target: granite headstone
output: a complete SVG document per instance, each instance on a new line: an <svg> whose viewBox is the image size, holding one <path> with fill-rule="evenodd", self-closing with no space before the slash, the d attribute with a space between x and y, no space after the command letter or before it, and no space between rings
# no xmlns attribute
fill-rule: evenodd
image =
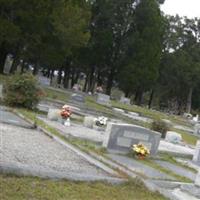
<svg viewBox="0 0 200 200"><path fill-rule="evenodd" d="M196 125L195 123L194 130L194 134L200 136L200 124L198 122Z"/></svg>
<svg viewBox="0 0 200 200"><path fill-rule="evenodd" d="M196 177L195 181L195 185L199 187L200 187L200 171L199 171Z"/></svg>
<svg viewBox="0 0 200 200"><path fill-rule="evenodd" d="M130 99L125 97L121 97L120 102L121 103L125 104L130 105Z"/></svg>
<svg viewBox="0 0 200 200"><path fill-rule="evenodd" d="M82 95L77 93L73 93L71 96L72 101L78 103L84 103L85 101L85 97Z"/></svg>
<svg viewBox="0 0 200 200"><path fill-rule="evenodd" d="M160 142L161 134L139 126L127 124L108 123L106 130L105 137L103 144L103 146L107 148L109 152L110 151L116 153L128 153L130 150L133 144L143 143L150 151L151 156L152 155L156 155L158 148Z"/></svg>
<svg viewBox="0 0 200 200"><path fill-rule="evenodd" d="M0 99L4 98L3 97L3 86L4 85L0 84Z"/></svg>
<svg viewBox="0 0 200 200"><path fill-rule="evenodd" d="M13 58L11 54L8 54L5 61L4 66L3 74L4 73L5 74L9 74L10 73L13 62Z"/></svg>
<svg viewBox="0 0 200 200"><path fill-rule="evenodd" d="M97 95L97 103L104 105L110 105L110 96L105 94L99 93Z"/></svg>
<svg viewBox="0 0 200 200"><path fill-rule="evenodd" d="M196 144L195 152L193 156L193 162L200 166L200 140L198 140Z"/></svg>

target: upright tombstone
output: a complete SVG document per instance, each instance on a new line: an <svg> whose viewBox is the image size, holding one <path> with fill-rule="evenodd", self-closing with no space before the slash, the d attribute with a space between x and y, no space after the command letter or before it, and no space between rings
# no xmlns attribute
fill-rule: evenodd
<svg viewBox="0 0 200 200"><path fill-rule="evenodd" d="M0 84L0 99L4 98L3 97L3 86L4 85Z"/></svg>
<svg viewBox="0 0 200 200"><path fill-rule="evenodd" d="M156 155L158 148L160 142L161 134L145 128L139 126L127 124L123 124L109 123L106 130L104 142L103 141L103 146L107 148L109 152L110 151L116 153L128 153L131 149L132 145L135 144L141 143L145 145L150 151L151 156L152 155Z"/></svg>
<svg viewBox="0 0 200 200"><path fill-rule="evenodd" d="M121 103L125 104L130 105L130 99L125 97L121 97L120 102Z"/></svg>
<svg viewBox="0 0 200 200"><path fill-rule="evenodd" d="M97 95L97 103L104 105L105 105L109 106L110 104L110 96L105 94L99 93Z"/></svg>
<svg viewBox="0 0 200 200"><path fill-rule="evenodd" d="M71 100L75 103L80 103L78 104L83 103L85 102L85 98L82 94L74 93L71 95Z"/></svg>
<svg viewBox="0 0 200 200"><path fill-rule="evenodd" d="M4 73L5 74L9 74L10 73L13 62L13 58L11 54L8 54L5 61L4 66L3 74Z"/></svg>
<svg viewBox="0 0 200 200"><path fill-rule="evenodd" d="M198 165L200 166L200 140L198 140L196 144L196 147L195 152L193 156L193 162Z"/></svg>
<svg viewBox="0 0 200 200"><path fill-rule="evenodd" d="M197 187L200 187L200 169L197 175L195 180L195 184ZM199 188L199 189L200 189L200 188Z"/></svg>
<svg viewBox="0 0 200 200"><path fill-rule="evenodd" d="M194 134L198 136L200 136L200 123L196 123L198 124L195 124L194 129Z"/></svg>

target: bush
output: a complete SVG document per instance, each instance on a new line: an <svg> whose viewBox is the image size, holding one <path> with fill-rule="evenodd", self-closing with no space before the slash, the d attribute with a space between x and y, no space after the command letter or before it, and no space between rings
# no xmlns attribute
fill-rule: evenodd
<svg viewBox="0 0 200 200"><path fill-rule="evenodd" d="M161 133L161 138L165 138L166 134L166 133L169 129L169 127L167 123L162 120L155 120L152 122L151 129L153 130Z"/></svg>
<svg viewBox="0 0 200 200"><path fill-rule="evenodd" d="M29 73L19 74L18 73L9 77L9 78L5 85L5 91L4 89L5 95L3 96L5 96L4 100L7 105L12 106L22 107L30 109L34 109L42 96L44 95L44 93L41 88L37 85L37 80L33 75Z"/></svg>
<svg viewBox="0 0 200 200"><path fill-rule="evenodd" d="M121 98L122 95L123 97L124 93L122 91L116 88L113 88L111 91L111 99L114 100L119 101Z"/></svg>

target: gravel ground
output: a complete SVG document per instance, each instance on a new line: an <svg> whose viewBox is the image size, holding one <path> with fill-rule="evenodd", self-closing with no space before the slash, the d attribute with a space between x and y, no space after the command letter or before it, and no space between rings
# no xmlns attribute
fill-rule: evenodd
<svg viewBox="0 0 200 200"><path fill-rule="evenodd" d="M19 163L31 166L32 168L40 166L48 170L55 170L59 172L64 172L98 176L108 176L108 174L100 169L92 165L72 151L64 147L50 138L43 134L43 133L36 130L27 129L10 125L0 123L0 163Z"/></svg>

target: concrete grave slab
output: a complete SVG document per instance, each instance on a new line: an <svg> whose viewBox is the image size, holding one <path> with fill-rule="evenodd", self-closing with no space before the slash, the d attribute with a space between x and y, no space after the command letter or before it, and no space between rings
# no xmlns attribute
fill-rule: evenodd
<svg viewBox="0 0 200 200"><path fill-rule="evenodd" d="M193 172L189 170L184 168L170 163L165 161L155 160L156 163L163 167L168 169L181 176L187 177L188 178L192 180L193 181L195 180L196 176L197 175Z"/></svg>
<svg viewBox="0 0 200 200"><path fill-rule="evenodd" d="M121 165L126 167L130 170L134 172L136 172L153 179L175 180L176 179L172 177L157 170L138 161L132 158L129 158L125 156L113 154L108 154L109 157L114 161Z"/></svg>

